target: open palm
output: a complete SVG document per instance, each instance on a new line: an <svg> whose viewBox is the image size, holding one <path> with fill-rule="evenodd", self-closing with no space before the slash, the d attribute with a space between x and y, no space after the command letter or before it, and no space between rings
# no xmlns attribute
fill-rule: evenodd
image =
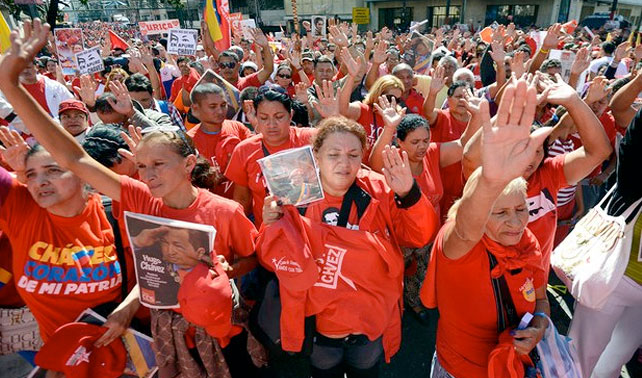
<svg viewBox="0 0 642 378"><path fill-rule="evenodd" d="M14 83L18 81L19 74L31 63L37 54L48 42L48 35L50 28L48 24L43 25L39 19L35 19L33 22L26 20L23 25L23 32L21 36L17 29L10 34L11 46L3 56L0 65L0 77Z"/></svg>
<svg viewBox="0 0 642 378"><path fill-rule="evenodd" d="M508 183L513 179L521 176L532 161L538 147L542 145L544 140L551 130L550 128L543 128L531 134L530 128L534 119L537 100L537 89L533 86L528 86L526 80L520 79L508 86L499 106L495 125L491 125L487 101L481 104L481 111L483 119L483 129L481 146L482 152L482 172L485 178L493 182Z"/></svg>

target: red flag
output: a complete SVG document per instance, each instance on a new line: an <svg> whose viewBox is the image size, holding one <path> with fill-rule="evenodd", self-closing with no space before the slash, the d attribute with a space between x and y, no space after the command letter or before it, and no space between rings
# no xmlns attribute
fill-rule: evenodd
<svg viewBox="0 0 642 378"><path fill-rule="evenodd" d="M124 39L123 39L111 30L109 30L109 35L112 48L112 50L118 48L119 48L125 51L130 47Z"/></svg>
<svg viewBox="0 0 642 378"><path fill-rule="evenodd" d="M231 45L230 29L230 21L229 4L229 0L216 0L216 12L218 16L219 25L222 36L220 40L215 42L215 45L218 50L221 51L227 50Z"/></svg>

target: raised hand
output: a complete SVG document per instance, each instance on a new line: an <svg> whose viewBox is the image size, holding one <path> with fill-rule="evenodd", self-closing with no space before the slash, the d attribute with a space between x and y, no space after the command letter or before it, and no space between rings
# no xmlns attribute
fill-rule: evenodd
<svg viewBox="0 0 642 378"><path fill-rule="evenodd" d="M322 88L315 83L314 84L318 98L318 102L313 102L314 107L318 111L322 118L326 118L340 115L339 106L339 99L341 92L341 88L338 88L335 95L332 82L323 79Z"/></svg>
<svg viewBox="0 0 642 378"><path fill-rule="evenodd" d="M0 152L8 165L16 172L23 172L25 169L25 161L26 155L30 148L17 131L8 128L3 125L0 129L0 140L5 147L0 146Z"/></svg>
<svg viewBox="0 0 642 378"><path fill-rule="evenodd" d="M556 48L558 44L560 38L562 38L562 26L560 23L556 23L550 26L544 39L542 42L542 49L548 50Z"/></svg>
<svg viewBox="0 0 642 378"><path fill-rule="evenodd" d="M373 59L373 64L378 65L383 64L387 59L389 54L387 52L388 46L388 42L384 40L381 40L377 45L374 50Z"/></svg>
<svg viewBox="0 0 642 378"><path fill-rule="evenodd" d="M296 50L292 51L288 50L286 50L286 57L290 64L297 70L301 69L301 63L302 65L301 58L301 52Z"/></svg>
<svg viewBox="0 0 642 378"><path fill-rule="evenodd" d="M382 153L384 166L382 170L387 183L394 193L403 198L409 193L413 185L414 181L410 167L407 154L404 150L400 155L400 150L393 146L392 148L388 145L386 145Z"/></svg>
<svg viewBox="0 0 642 378"><path fill-rule="evenodd" d="M126 115L129 117L133 116L134 110L132 100L130 95L126 87L123 83L117 81L113 81L109 84L111 92L116 96L116 102L110 98L106 99L113 110L121 114Z"/></svg>
<svg viewBox="0 0 642 378"><path fill-rule="evenodd" d="M482 102L481 109L483 130L481 144L482 166L482 175L491 182L504 185L523 174L534 158L537 148L541 146L551 130L550 128L541 128L530 135L530 130L535 115L537 90L534 85L529 86L524 78L508 84L500 103L495 124L491 123L487 102Z"/></svg>
<svg viewBox="0 0 642 378"><path fill-rule="evenodd" d="M80 78L80 87L74 87L74 90L79 94L81 99L89 108L93 108L97 99L95 95L97 87L97 83L88 75L81 75Z"/></svg>
<svg viewBox="0 0 642 378"><path fill-rule="evenodd" d="M503 42L499 41L492 41L491 44L491 49L490 53L491 57L495 63L500 64L504 64L505 54L506 56L504 49Z"/></svg>
<svg viewBox="0 0 642 378"><path fill-rule="evenodd" d="M579 96L575 90L575 89L568 85L559 74L555 74L556 82L553 82L551 79L544 75L540 75L538 85L541 90L544 91L548 89L547 102L556 105L561 105L567 107L571 101L579 99Z"/></svg>
<svg viewBox="0 0 642 378"><path fill-rule="evenodd" d="M366 34L366 44L365 42L366 47L366 51L372 51L373 47L374 49L375 40L374 40L372 31L368 31Z"/></svg>
<svg viewBox="0 0 642 378"><path fill-rule="evenodd" d="M578 50L575 59L571 67L571 74L575 74L578 75L585 71L589 67L591 59L588 48L583 47Z"/></svg>
<svg viewBox="0 0 642 378"><path fill-rule="evenodd" d="M445 74L445 70L443 66L438 66L440 67L437 67L434 73L431 78L430 87L430 92L433 93L438 93L444 87L446 80Z"/></svg>
<svg viewBox="0 0 642 378"><path fill-rule="evenodd" d="M335 44L339 47L347 47L348 45L348 39L346 34L336 26L332 26L328 29L332 37Z"/></svg>
<svg viewBox="0 0 642 378"><path fill-rule="evenodd" d="M39 19L34 19L33 23L26 19L22 27L23 32L21 36L18 30L14 30L10 36L11 46L2 57L0 63L0 82L5 82L17 85L19 81L18 79L21 72L26 68L28 64L32 63L35 57L38 53L48 42L48 35L50 28L48 24L43 25Z"/></svg>
<svg viewBox="0 0 642 378"><path fill-rule="evenodd" d="M378 113L384 121L384 127L389 128L395 131L397 127L405 115L406 113L406 107L402 108L398 107L394 98L390 102L386 96L380 96L377 103L373 103L374 107Z"/></svg>
<svg viewBox="0 0 642 378"><path fill-rule="evenodd" d="M348 49L349 48L344 47L341 51L341 56L342 62L346 67L348 71L349 76L355 78L359 76L361 67L360 62L357 62L352 56Z"/></svg>
<svg viewBox="0 0 642 378"><path fill-rule="evenodd" d="M135 163L136 162L135 155L136 149L142 138L142 128L138 127L134 127L133 125L128 126L129 135L122 130L120 134L123 139L128 146L130 150L122 149L118 149L118 153L125 158Z"/></svg>
<svg viewBox="0 0 642 378"><path fill-rule="evenodd" d="M610 94L612 88L608 88L609 81L603 76L599 76L594 78L592 82L590 83L584 100L587 104L591 104L599 101Z"/></svg>
<svg viewBox="0 0 642 378"><path fill-rule="evenodd" d="M641 59L642 61L642 43L636 46L634 52L636 60L640 61Z"/></svg>
<svg viewBox="0 0 642 378"><path fill-rule="evenodd" d="M627 41L624 42L618 45L614 53L614 60L617 62L621 61L632 49L630 47L630 43Z"/></svg>
<svg viewBox="0 0 642 378"><path fill-rule="evenodd" d="M525 60L525 53L522 51L517 51L509 62L510 62L511 72L514 74L516 78L520 78L528 71L527 67L527 63Z"/></svg>
<svg viewBox="0 0 642 378"><path fill-rule="evenodd" d="M295 85L295 96L297 100L304 104L307 104L309 100L308 99L308 90L309 86L305 83L304 82L300 82Z"/></svg>

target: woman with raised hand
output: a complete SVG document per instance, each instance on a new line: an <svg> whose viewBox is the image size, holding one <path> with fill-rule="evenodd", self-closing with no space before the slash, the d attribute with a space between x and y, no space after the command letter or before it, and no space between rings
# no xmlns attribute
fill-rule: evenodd
<svg viewBox="0 0 642 378"><path fill-rule="evenodd" d="M77 175L76 180L85 181L97 190L120 203L120 212L127 211L211 225L217 230L213 253L226 259L232 267L229 276L233 277L243 275L255 266L254 253L255 228L243 214L243 210L238 204L215 195L203 188L211 186L212 167L195 151L190 139L181 133L154 131L143 136L133 135L131 150L134 154L140 181L116 174L89 156L75 140L37 106L33 98L19 85L18 76L26 65L46 43L50 27L37 20L24 22L22 37L15 30L11 35L12 46L2 58L0 65L0 89L12 104L37 140L41 142L61 168L60 176L66 172ZM229 349L244 343L233 338L232 346L224 349L227 365L233 375L246 376L253 374L249 357L239 349L230 354ZM152 334L155 338L163 329L157 321L162 318L171 325L183 323L182 315L174 311L152 310ZM159 366L164 371L185 371L184 361L157 357L158 361L168 361L167 365ZM212 343L218 342L209 336L203 328L195 327L196 333ZM175 350L183 355L190 355L184 343L173 344ZM99 344L105 344L118 337L118 333L110 333L109 337L98 340ZM51 194L49 190L40 190L43 197ZM45 164L43 175L50 174ZM80 195L75 195L71 198L76 202ZM198 364L197 360L192 360L188 365Z"/></svg>
<svg viewBox="0 0 642 378"><path fill-rule="evenodd" d="M527 228L528 210L526 199L526 181L521 177L550 131L542 130L528 135L534 117L536 101L536 88L527 84L525 80L519 80L508 87L500 105L495 125L491 124L487 101L481 104L482 123L481 166L471 176L465 186L462 198L455 203L449 212L448 219L435 240L427 275L421 291L422 302L429 308L437 307L441 316L438 322L436 352L433 362L432 377L488 377L491 352L499 346L508 344L508 350L515 351L519 357L499 364L505 366L508 362L521 369L524 377L522 362L542 337L548 323L549 306L546 297L546 277L540 265L541 254L537 240ZM516 330L519 320L527 312L536 315L527 329ZM506 288L501 295L493 292L495 283ZM504 305L511 302L514 309L512 318ZM495 371L493 376L508 376Z"/></svg>
<svg viewBox="0 0 642 378"><path fill-rule="evenodd" d="M373 104L384 120L384 129L375 143L370 156L370 166L376 171L381 172L384 165L383 150L395 140L400 152L407 153L411 171L422 192L429 200L439 215L440 204L444 191L441 176L441 169L461 161L463 154L463 147L480 126L481 121L479 104L481 100L469 97L466 103L473 116L461 138L453 141L442 143L431 142L431 130L428 120L417 114L405 115L405 108L401 109L396 106L396 100L390 101L384 96L380 96L378 104ZM416 260L416 267L413 274L406 274L404 278L404 296L406 302L423 323L428 323L428 313L421 304L419 298L419 290L425 275L431 244L427 244L421 248L403 248L406 266L411 267ZM457 176L451 179L456 180Z"/></svg>
<svg viewBox="0 0 642 378"><path fill-rule="evenodd" d="M367 146L365 131L359 124L344 117L331 117L322 121L312 145L324 192L324 199L310 204L303 210L281 205L276 197L266 197L263 209L264 229L257 242L257 252L264 267L277 275L279 288L269 287L268 291L278 291L281 299L280 344L285 351L296 352L301 350L304 339L313 340L310 358L313 377L342 377L346 372L348 377L377 377L382 356L387 361L399 350L401 335L401 306L403 279L403 259L400 246L417 247L425 245L432 236L438 224L437 214L413 178L406 153L399 154L395 147L385 149L383 176L360 166ZM315 316L315 329L302 334L305 317ZM278 330L279 322L277 317L272 323L261 326Z"/></svg>

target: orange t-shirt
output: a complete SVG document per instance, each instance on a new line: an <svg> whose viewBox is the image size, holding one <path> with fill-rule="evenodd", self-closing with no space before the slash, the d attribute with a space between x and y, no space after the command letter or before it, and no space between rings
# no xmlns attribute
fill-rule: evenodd
<svg viewBox="0 0 642 378"><path fill-rule="evenodd" d="M541 247L542 255L542 267L547 273L550 267L550 255L553 247L555 234L557 225L557 196L560 189L568 186L564 172L564 164L565 154L550 158L545 159L542 164L531 176L527 181L528 182L527 199L529 211L529 216L528 227L537 238Z"/></svg>
<svg viewBox="0 0 642 378"><path fill-rule="evenodd" d="M438 307L440 315L437 331L436 350L440 364L454 377L488 378L487 368L489 355L498 343L497 315L496 302L492 286L490 265L486 246L483 240L479 242L462 258L453 260L445 256L443 250L444 226L435 240L426 277L420 295L423 303L429 307ZM534 313L536 301L535 289L545 285L546 281L543 271L527 266L513 274L506 270L504 276L519 318L527 312ZM526 229L519 245L525 251L532 250L534 260L539 261L539 247L533 234Z"/></svg>
<svg viewBox="0 0 642 378"><path fill-rule="evenodd" d="M263 143L263 136L259 134L245 140L238 144L233 152L224 175L235 184L249 188L252 194L253 206L253 211L256 226L260 227L262 223L262 214L264 199L266 195L267 191L265 182L263 178L262 172L257 160L265 157L262 146L263 145L267 150L271 154L291 148L301 147L310 144L311 137L317 134L317 129L309 128L302 128L290 127L289 136L289 140L278 146L268 146Z"/></svg>
<svg viewBox="0 0 642 378"><path fill-rule="evenodd" d="M240 122L225 120L222 125L220 132L216 133L210 133L201 129L201 124L199 124L188 131L188 135L193 139L195 146L201 155L208 159L212 166L222 174L226 169L234 149L240 142L252 136L252 132ZM213 189L214 193L229 199L231 199L233 194L233 183L225 179Z"/></svg>
<svg viewBox="0 0 642 378"><path fill-rule="evenodd" d="M254 226L244 214L241 206L235 202L216 195L204 189L199 189L196 200L188 207L184 209L175 209L164 205L162 199L153 197L145 184L141 182L126 176L121 176L121 203L119 216L123 216L123 212L127 211L202 224L213 226L216 230L214 245L214 252L218 255L223 255L230 264L234 262L234 257L238 255L244 257L252 255L255 249L255 240L257 232Z"/></svg>
<svg viewBox="0 0 642 378"><path fill-rule="evenodd" d="M45 343L58 327L73 321L83 310L120 299L122 278L115 248L113 231L105 215L100 196L96 194L90 195L83 213L73 217L64 217L53 215L37 205L24 185L13 179L4 169L0 169L0 227L7 233L13 249L13 273L18 292L33 314L39 325L42 338Z"/></svg>
<svg viewBox="0 0 642 378"><path fill-rule="evenodd" d="M440 173L440 143L430 143L423 161L423 169L420 175L415 176L413 175L422 192L432 204L438 214L440 214L440 201L444 193L444 190L442 180Z"/></svg>

